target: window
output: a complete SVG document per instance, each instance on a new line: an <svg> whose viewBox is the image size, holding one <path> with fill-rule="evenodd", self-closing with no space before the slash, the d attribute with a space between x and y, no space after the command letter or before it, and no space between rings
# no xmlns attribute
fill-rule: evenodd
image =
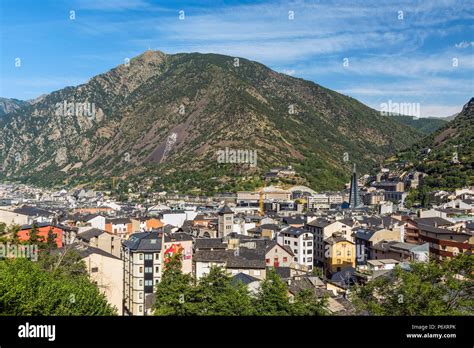
<svg viewBox="0 0 474 348"><path fill-rule="evenodd" d="M155 279L155 284L158 284L159 283L159 279Z"/></svg>
<svg viewBox="0 0 474 348"><path fill-rule="evenodd" d="M287 257L283 257L283 262L287 262Z"/></svg>
<svg viewBox="0 0 474 348"><path fill-rule="evenodd" d="M139 292L139 299L143 299L143 293L141 292Z"/></svg>
<svg viewBox="0 0 474 348"><path fill-rule="evenodd" d="M152 273L153 272L153 268L151 267L145 267L145 273Z"/></svg>
<svg viewBox="0 0 474 348"><path fill-rule="evenodd" d="M143 260L143 255L141 252L139 255L139 260Z"/></svg>
<svg viewBox="0 0 474 348"><path fill-rule="evenodd" d="M139 273L143 273L143 268L141 265L139 268Z"/></svg>
<svg viewBox="0 0 474 348"><path fill-rule="evenodd" d="M98 272L98 267L92 267L91 270L91 272Z"/></svg>
<svg viewBox="0 0 474 348"><path fill-rule="evenodd" d="M155 259L158 260L159 260L159 253L155 253Z"/></svg>
<svg viewBox="0 0 474 348"><path fill-rule="evenodd" d="M159 266L155 266L155 272L158 273L159 273Z"/></svg>
<svg viewBox="0 0 474 348"><path fill-rule="evenodd" d="M145 255L145 260L153 260L153 254L148 253L146 254Z"/></svg>
<svg viewBox="0 0 474 348"><path fill-rule="evenodd" d="M139 312L142 312L143 311L143 307L141 304L139 307Z"/></svg>
<svg viewBox="0 0 474 348"><path fill-rule="evenodd" d="M151 280L145 280L145 286L152 286L153 285L153 281Z"/></svg>
<svg viewBox="0 0 474 348"><path fill-rule="evenodd" d="M295 240L294 245L295 246L299 245L298 244Z"/></svg>
<svg viewBox="0 0 474 348"><path fill-rule="evenodd" d="M266 263L270 263L270 259L266 259Z"/></svg>
<svg viewBox="0 0 474 348"><path fill-rule="evenodd" d="M139 282L139 286L143 286L143 280L140 279Z"/></svg>

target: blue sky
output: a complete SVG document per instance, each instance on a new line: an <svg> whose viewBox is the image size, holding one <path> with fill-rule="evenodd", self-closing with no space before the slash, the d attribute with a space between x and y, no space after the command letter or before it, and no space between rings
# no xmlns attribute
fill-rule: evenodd
<svg viewBox="0 0 474 348"><path fill-rule="evenodd" d="M205 1L99 0L1 0L0 5L0 97L28 99L68 86L83 83L93 76L106 71L141 53L149 48L167 53L187 52L220 53L259 61L277 71L304 78L357 99L377 109L389 101L401 103L419 103L422 116L447 116L459 111L474 93L474 2L449 0L431 1L392 1L374 0L352 1ZM15 66L16 58L21 58L20 67ZM75 20L70 19L71 11L75 11ZM180 11L184 11L184 20L179 19Z"/></svg>

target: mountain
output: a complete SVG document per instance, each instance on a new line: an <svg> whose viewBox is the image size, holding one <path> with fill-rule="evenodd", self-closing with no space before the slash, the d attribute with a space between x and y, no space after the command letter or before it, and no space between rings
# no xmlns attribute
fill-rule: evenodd
<svg viewBox="0 0 474 348"><path fill-rule="evenodd" d="M398 122L412 127L424 134L427 135L432 133L446 124L449 120L442 118L436 118L432 117L426 118L414 118L413 116L395 115L390 115L391 118Z"/></svg>
<svg viewBox="0 0 474 348"><path fill-rule="evenodd" d="M3 179L24 181L42 185L90 183L100 187L110 185L112 177L120 177L119 182L128 185L149 183L153 189L174 189L182 191L249 189L261 184L260 176L271 167L293 165L299 176L289 182L305 183L316 189L337 189L348 180L353 161L361 171L367 170L387 155L411 145L421 134L406 125L400 124L355 100L308 81L278 73L257 62L222 55L192 53L168 55L158 51L147 51L129 62L91 79L85 84L59 90L45 96L32 105L27 105L7 115L1 120L0 143L2 147ZM226 150L257 150L257 165L220 163L218 153Z"/></svg>
<svg viewBox="0 0 474 348"><path fill-rule="evenodd" d="M441 119L446 121L448 122L453 120L458 114L453 114L453 115L445 117L442 117Z"/></svg>
<svg viewBox="0 0 474 348"><path fill-rule="evenodd" d="M451 121L407 150L401 152L389 160L393 163L403 162L407 164L406 170L412 168L427 174L424 181L428 188L435 189L451 189L474 185L474 98L471 98L469 102L464 106L462 111Z"/></svg>
<svg viewBox="0 0 474 348"><path fill-rule="evenodd" d="M28 102L16 99L1 98L0 96L0 117L1 117L6 114L25 106L30 104Z"/></svg>

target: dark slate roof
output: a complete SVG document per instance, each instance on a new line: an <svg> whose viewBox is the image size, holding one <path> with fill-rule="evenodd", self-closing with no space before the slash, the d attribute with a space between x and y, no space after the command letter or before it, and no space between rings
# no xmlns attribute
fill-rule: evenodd
<svg viewBox="0 0 474 348"><path fill-rule="evenodd" d="M223 214L233 214L233 211L226 205L224 205L218 212L218 214L222 215Z"/></svg>
<svg viewBox="0 0 474 348"><path fill-rule="evenodd" d="M107 218L106 221L106 223L119 224L126 224L131 223L131 220L128 218Z"/></svg>
<svg viewBox="0 0 474 348"><path fill-rule="evenodd" d="M459 232L453 231L448 229L435 227L431 225L426 225L417 223L418 228L422 231L425 231L430 233L441 234L450 234L469 235L466 233Z"/></svg>
<svg viewBox="0 0 474 348"><path fill-rule="evenodd" d="M354 243L349 240L347 240L344 236L338 235L333 236L329 237L326 240L325 238L325 243L332 245L332 244L337 243L343 241L344 241L348 242L352 244Z"/></svg>
<svg viewBox="0 0 474 348"><path fill-rule="evenodd" d="M362 229L358 229L355 235L357 239L366 240L366 241L370 239L373 235L375 232L374 230Z"/></svg>
<svg viewBox="0 0 474 348"><path fill-rule="evenodd" d="M193 259L196 262L219 262L226 263L226 268L250 268L265 269L265 254L257 249L249 249L240 247L237 254L237 250L199 250L195 252Z"/></svg>
<svg viewBox="0 0 474 348"><path fill-rule="evenodd" d="M66 226L67 225L48 223L50 222L43 222L39 223L34 223L35 226L39 228L40 227L46 227L50 226L52 227L56 227L65 231L77 231L77 228ZM20 231L21 230L31 229L33 225L31 224L25 224L20 227Z"/></svg>
<svg viewBox="0 0 474 348"><path fill-rule="evenodd" d="M161 232L140 232L138 233L133 233L128 240L123 240L122 244L133 251L157 251L161 250L162 246L162 237Z"/></svg>
<svg viewBox="0 0 474 348"><path fill-rule="evenodd" d="M291 227L287 227L280 231L280 233L291 234L289 235L298 236L302 234L307 233L313 234L310 231L303 228Z"/></svg>
<svg viewBox="0 0 474 348"><path fill-rule="evenodd" d="M230 254L234 254L232 250L196 250L193 256L193 261L196 262L223 262L221 263L227 262L227 260Z"/></svg>
<svg viewBox="0 0 474 348"><path fill-rule="evenodd" d="M239 281L240 282L245 285L247 285L251 283L256 281L260 281L259 279L249 275L243 273L239 273L232 277L231 282L232 285L237 285Z"/></svg>
<svg viewBox="0 0 474 348"><path fill-rule="evenodd" d="M345 218L338 221L344 224L352 227L353 226L355 222L351 219L349 218Z"/></svg>
<svg viewBox="0 0 474 348"><path fill-rule="evenodd" d="M259 226L261 230L264 229L266 229L276 231L280 229L280 227L278 225L274 224L263 224Z"/></svg>
<svg viewBox="0 0 474 348"><path fill-rule="evenodd" d="M105 251L98 248L92 247L88 245L85 245L81 243L75 243L70 246L72 246L72 250L74 250L83 258L90 256L88 255L96 254L115 259L119 260L121 259Z"/></svg>
<svg viewBox="0 0 474 348"><path fill-rule="evenodd" d="M351 285L355 284L357 279L355 275L356 271L356 269L352 267L348 267L338 272L334 273L331 278L331 281L339 284L345 286Z"/></svg>
<svg viewBox="0 0 474 348"><path fill-rule="evenodd" d="M166 233L165 236L165 242L184 241L191 241L194 239L193 238L190 234L183 232L178 232L174 233Z"/></svg>
<svg viewBox="0 0 474 348"><path fill-rule="evenodd" d="M425 218L415 218L414 221L417 224L427 225L434 226L450 226L454 225L453 223L448 220L444 219L440 217L429 217Z"/></svg>
<svg viewBox="0 0 474 348"><path fill-rule="evenodd" d="M194 248L195 250L218 249L226 249L227 245L227 244L223 242L222 238L196 238L194 244Z"/></svg>
<svg viewBox="0 0 474 348"><path fill-rule="evenodd" d="M324 219L317 219L308 223L309 227L310 226L316 227L323 228L331 224L332 222L329 221Z"/></svg>
<svg viewBox="0 0 474 348"><path fill-rule="evenodd" d="M31 206L24 205L22 207L14 209L13 212L24 215L31 216L39 216L48 217L54 215L54 213L46 210Z"/></svg>
<svg viewBox="0 0 474 348"><path fill-rule="evenodd" d="M271 269L274 269L278 276L279 275L281 279L286 279L291 277L291 268L289 267L278 267L274 268Z"/></svg>
<svg viewBox="0 0 474 348"><path fill-rule="evenodd" d="M302 224L306 223L306 218L303 216L293 216L289 217L283 217L282 221L287 224Z"/></svg>
<svg viewBox="0 0 474 348"><path fill-rule="evenodd" d="M89 241L93 238L95 238L103 234L103 233L107 233L107 232L100 229L95 228L91 228L78 234L77 237L83 240L85 240Z"/></svg>

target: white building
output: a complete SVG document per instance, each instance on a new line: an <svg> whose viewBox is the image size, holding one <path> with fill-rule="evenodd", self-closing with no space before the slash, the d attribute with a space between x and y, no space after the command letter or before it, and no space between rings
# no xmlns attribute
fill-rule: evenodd
<svg viewBox="0 0 474 348"><path fill-rule="evenodd" d="M277 237L277 242L281 245L290 247L294 255L294 261L302 265L307 266L310 271L313 266L313 249L314 245L313 238L313 234L308 230L301 228L291 227L287 227L280 231Z"/></svg>

